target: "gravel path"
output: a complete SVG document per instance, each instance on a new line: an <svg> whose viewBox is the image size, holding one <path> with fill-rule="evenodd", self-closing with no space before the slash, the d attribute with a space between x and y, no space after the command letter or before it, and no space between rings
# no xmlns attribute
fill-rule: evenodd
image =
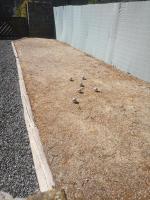
<svg viewBox="0 0 150 200"><path fill-rule="evenodd" d="M27 132L23 115L23 108L20 95L20 91L19 87L17 69L15 59L12 49L10 41L0 41L0 190L8 192L15 197L25 197L39 189L38 188L38 184L33 162L32 155L29 142L28 134Z"/></svg>

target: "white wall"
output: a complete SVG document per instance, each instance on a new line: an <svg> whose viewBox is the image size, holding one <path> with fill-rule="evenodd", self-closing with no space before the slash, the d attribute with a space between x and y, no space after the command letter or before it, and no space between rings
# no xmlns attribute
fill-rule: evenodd
<svg viewBox="0 0 150 200"><path fill-rule="evenodd" d="M120 68L133 74L140 78L145 80L150 81L150 2L146 1L148 2L138 2L126 3L122 4L120 12L119 21L116 40L115 45L114 52L112 60L112 63Z"/></svg>
<svg viewBox="0 0 150 200"><path fill-rule="evenodd" d="M67 6L54 8L55 21L56 27L56 31L57 39L72 45L72 46L88 53L96 57L116 66L122 70L127 71L140 78L147 81L150 81L150 2L149 1L145 2L116 3L108 4L89 5L79 6Z"/></svg>

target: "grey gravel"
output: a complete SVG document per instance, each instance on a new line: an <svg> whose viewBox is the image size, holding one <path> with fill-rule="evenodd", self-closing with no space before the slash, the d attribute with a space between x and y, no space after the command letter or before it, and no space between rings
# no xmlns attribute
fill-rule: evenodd
<svg viewBox="0 0 150 200"><path fill-rule="evenodd" d="M29 141L27 130L25 124L23 113L23 108L21 100L18 78L18 76L16 64L10 41L0 41L0 191L7 192L14 197L26 197L39 189L36 175L31 151Z"/></svg>

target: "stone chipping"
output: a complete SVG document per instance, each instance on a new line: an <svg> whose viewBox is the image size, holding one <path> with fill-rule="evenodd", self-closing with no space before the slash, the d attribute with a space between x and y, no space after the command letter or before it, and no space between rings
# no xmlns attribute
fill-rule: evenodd
<svg viewBox="0 0 150 200"><path fill-rule="evenodd" d="M29 140L27 131L24 119L23 108L20 91L19 84L16 62L14 54L11 45L11 41L0 41L0 191L7 192L14 197L26 197L34 192L39 190L39 188L35 170Z"/></svg>

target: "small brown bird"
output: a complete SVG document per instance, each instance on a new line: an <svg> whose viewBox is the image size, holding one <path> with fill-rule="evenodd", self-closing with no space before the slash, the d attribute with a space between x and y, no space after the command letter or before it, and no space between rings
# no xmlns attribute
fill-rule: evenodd
<svg viewBox="0 0 150 200"><path fill-rule="evenodd" d="M82 86L80 89L79 87L78 91L77 89L78 93L83 94L84 93L83 88Z"/></svg>
<svg viewBox="0 0 150 200"><path fill-rule="evenodd" d="M100 90L96 87L94 87L94 91L96 92L100 92Z"/></svg>
<svg viewBox="0 0 150 200"><path fill-rule="evenodd" d="M75 81L74 80L71 76L69 80L71 81Z"/></svg>
<svg viewBox="0 0 150 200"><path fill-rule="evenodd" d="M79 104L79 100L77 98L73 98L72 101L74 104Z"/></svg>
<svg viewBox="0 0 150 200"><path fill-rule="evenodd" d="M80 86L81 87L85 87L83 83L81 81Z"/></svg>
<svg viewBox="0 0 150 200"><path fill-rule="evenodd" d="M87 80L85 76L82 76L82 80Z"/></svg>

